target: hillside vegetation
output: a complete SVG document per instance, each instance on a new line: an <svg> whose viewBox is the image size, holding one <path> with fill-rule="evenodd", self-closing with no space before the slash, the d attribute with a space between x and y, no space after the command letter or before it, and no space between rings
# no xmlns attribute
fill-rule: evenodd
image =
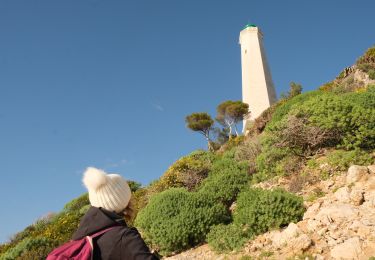
<svg viewBox="0 0 375 260"><path fill-rule="evenodd" d="M345 170L352 164L368 165L374 162L373 154L375 147L375 46L367 51L354 65L346 69L334 80L313 91L300 94L292 91L262 114L249 128L247 136L232 136L209 151L196 151L179 159L157 180L145 187L132 183L133 198L137 217L128 223L137 227L148 244L160 254L165 256L174 254L207 242L212 249L218 252L225 252L241 249L246 242L267 231L301 221L306 209L300 192L305 183L315 183L331 178L335 172ZM84 194L65 205L61 212L44 217L11 238L9 242L0 245L0 260L11 259L44 259L53 248L69 240L89 206L88 195ZM262 189L256 184L268 180L276 180L281 177L288 179L290 184L284 189ZM320 196L318 189L309 199L313 200ZM322 163L326 167L319 167Z"/></svg>

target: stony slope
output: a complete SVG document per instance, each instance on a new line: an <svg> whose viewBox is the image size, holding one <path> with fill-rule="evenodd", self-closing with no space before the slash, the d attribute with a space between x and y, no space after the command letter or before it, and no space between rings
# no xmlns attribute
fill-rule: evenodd
<svg viewBox="0 0 375 260"><path fill-rule="evenodd" d="M174 260L197 259L303 259L368 259L375 255L375 165L367 166L354 166L349 167L347 172L335 176L325 181L320 182L314 185L307 185L302 191L302 195L308 197L312 189L320 189L325 195L313 201L306 202L307 210L302 221L295 224L291 223L286 229L271 231L257 237L248 243L241 252L223 255L217 255L206 245L201 246L165 259ZM286 185L288 181L284 179L275 184L264 182L263 186L273 187Z"/></svg>

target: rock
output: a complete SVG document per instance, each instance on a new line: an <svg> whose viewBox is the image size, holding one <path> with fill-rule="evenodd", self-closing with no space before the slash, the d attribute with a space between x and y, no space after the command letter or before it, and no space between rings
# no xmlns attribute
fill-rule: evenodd
<svg viewBox="0 0 375 260"><path fill-rule="evenodd" d="M359 255L361 254L362 250L360 241L358 237L354 237L349 239L342 243L337 245L331 250L330 254L332 258L337 259L359 259Z"/></svg>
<svg viewBox="0 0 375 260"><path fill-rule="evenodd" d="M326 227L319 229L317 232L318 235L321 236L322 236L327 232L328 228Z"/></svg>
<svg viewBox="0 0 375 260"><path fill-rule="evenodd" d="M358 226L357 232L358 236L363 239L365 239L369 238L369 236L375 231L372 231L371 227L363 225L359 227Z"/></svg>
<svg viewBox="0 0 375 260"><path fill-rule="evenodd" d="M307 228L309 232L313 232L321 229L322 227L322 223L319 223L321 222L314 219L309 219L307 222Z"/></svg>
<svg viewBox="0 0 375 260"><path fill-rule="evenodd" d="M353 204L357 206L361 205L364 201L364 195L363 197L364 191L359 189L354 189L350 194L350 200Z"/></svg>
<svg viewBox="0 0 375 260"><path fill-rule="evenodd" d="M375 206L375 191L370 191L372 192L366 192L364 195L365 205L370 208L374 208Z"/></svg>
<svg viewBox="0 0 375 260"><path fill-rule="evenodd" d="M350 191L348 187L343 187L339 189L334 193L335 198L340 202L345 203L351 202L350 201Z"/></svg>
<svg viewBox="0 0 375 260"><path fill-rule="evenodd" d="M281 232L279 232L275 233L271 239L272 241L273 246L276 248L280 248L284 245L291 241L292 239L296 237L300 234L302 233L298 226L296 224L292 223L290 223L286 229Z"/></svg>
<svg viewBox="0 0 375 260"><path fill-rule="evenodd" d="M291 240L290 243L292 248L296 251L303 251L310 247L310 246L312 243L312 241L308 235L304 234L303 234L298 237Z"/></svg>
<svg viewBox="0 0 375 260"><path fill-rule="evenodd" d="M319 209L321 205L321 203L319 202L317 202L315 203L307 209L303 217L303 219L309 219L314 217Z"/></svg>
<svg viewBox="0 0 375 260"><path fill-rule="evenodd" d="M370 174L375 174L375 165L371 165L367 167L369 171Z"/></svg>
<svg viewBox="0 0 375 260"><path fill-rule="evenodd" d="M330 225L333 222L337 223L336 224L340 223L344 221L349 221L353 219L358 215L358 211L351 205L347 204L334 204L321 208L317 215L316 214L315 219L326 225Z"/></svg>
<svg viewBox="0 0 375 260"><path fill-rule="evenodd" d="M375 174L371 174L367 180L364 184L365 185L361 185L361 189L362 188L369 191L375 190Z"/></svg>
<svg viewBox="0 0 375 260"><path fill-rule="evenodd" d="M316 254L315 256L314 254L314 259L317 260L325 260L324 256L320 255L321 254Z"/></svg>
<svg viewBox="0 0 375 260"><path fill-rule="evenodd" d="M365 166L361 166L353 165L349 167L346 179L346 183L349 184L356 182L360 180L365 180L368 176L368 168Z"/></svg>
<svg viewBox="0 0 375 260"><path fill-rule="evenodd" d="M286 229L282 232L282 234L284 237L284 238L288 239L290 238L297 237L301 232L300 228L294 223L290 223Z"/></svg>
<svg viewBox="0 0 375 260"><path fill-rule="evenodd" d="M324 188L326 191L331 189L335 183L334 181L329 179L330 180L323 181L322 184Z"/></svg>

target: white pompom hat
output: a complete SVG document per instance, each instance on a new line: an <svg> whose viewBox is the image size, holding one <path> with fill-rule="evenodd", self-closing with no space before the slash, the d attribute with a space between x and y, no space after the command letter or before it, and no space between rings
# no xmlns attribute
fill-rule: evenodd
<svg viewBox="0 0 375 260"><path fill-rule="evenodd" d="M130 200L131 196L131 191L129 186L126 180L121 176L117 174L108 174L102 170L92 167L88 167L84 173L83 182L87 189L88 189L90 204L95 207L101 207L107 210L116 212L121 213L127 206Z"/></svg>

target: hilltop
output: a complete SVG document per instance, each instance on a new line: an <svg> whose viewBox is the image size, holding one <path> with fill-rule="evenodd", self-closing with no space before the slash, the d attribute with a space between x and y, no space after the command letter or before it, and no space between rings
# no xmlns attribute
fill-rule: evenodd
<svg viewBox="0 0 375 260"><path fill-rule="evenodd" d="M375 209L375 178L374 165L375 130L375 46L366 51L353 66L344 69L337 78L314 91L303 93L290 92L274 105L262 113L250 127L246 136L232 136L213 151L196 151L177 160L159 179L144 187L132 182L132 187L136 216L129 224L137 227L149 245L163 256L175 256L171 259L213 259L226 258L241 259L264 258L319 259L349 257L340 255L344 246L350 258L367 259L375 254L373 242ZM87 193L66 204L61 212L44 217L17 234L7 243L0 246L0 259L43 259L51 249L69 240L79 221L89 207Z"/></svg>

